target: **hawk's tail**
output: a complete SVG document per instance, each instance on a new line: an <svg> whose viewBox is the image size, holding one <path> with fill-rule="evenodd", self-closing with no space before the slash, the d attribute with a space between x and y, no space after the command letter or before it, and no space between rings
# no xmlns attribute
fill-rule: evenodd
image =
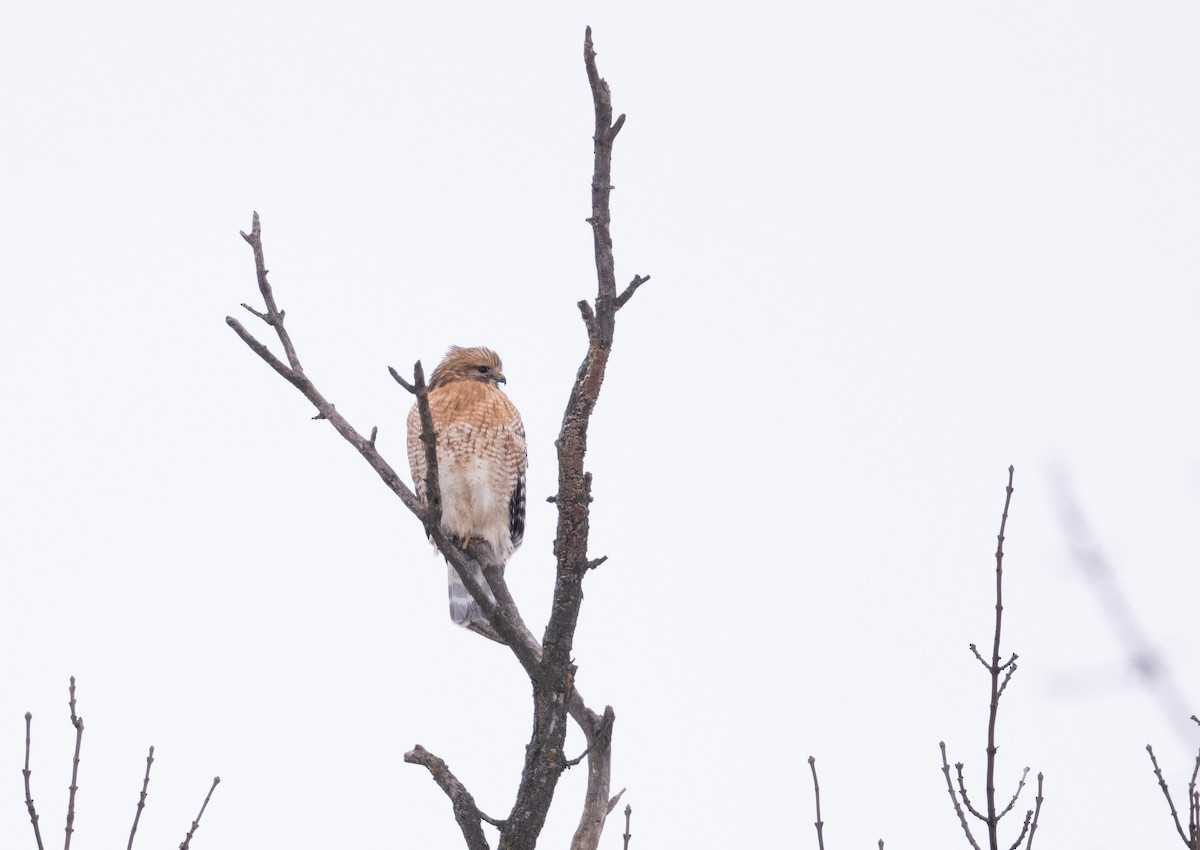
<svg viewBox="0 0 1200 850"><path fill-rule="evenodd" d="M449 606L450 616L453 622L498 642L504 642L494 630L478 604L471 596L453 566L447 564L448 573ZM476 575L491 602L495 603L495 599L481 571L476 570Z"/></svg>

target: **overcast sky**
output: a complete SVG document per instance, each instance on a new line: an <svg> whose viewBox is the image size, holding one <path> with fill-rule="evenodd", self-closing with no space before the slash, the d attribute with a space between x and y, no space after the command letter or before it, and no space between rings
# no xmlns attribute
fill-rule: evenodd
<svg viewBox="0 0 1200 850"><path fill-rule="evenodd" d="M491 816L507 814L530 727L529 684L507 651L449 623L443 567L408 514L346 443L224 325L257 299L250 250L237 234L259 210L272 279L302 361L322 392L405 473L404 420L410 401L385 370L435 363L451 343L496 348L530 439L530 514L525 543L507 570L527 622L540 634L552 585L554 436L586 338L574 302L595 292L589 229L592 113L581 54L588 23L624 125L614 159L613 225L618 281L653 275L624 311L589 447L595 486L592 551L610 560L588 578L576 646L580 688L594 707L615 706L613 784L634 808L632 847L816 847L807 756L819 759L828 848L965 846L938 767L942 739L982 801L988 679L966 647L991 642L995 543L1008 464L1017 466L1007 548L1005 649L1022 657L1001 709L999 793L1006 799L1025 764L1047 776L1038 847L1168 847L1177 840L1143 747L1152 741L1179 802L1200 740L1200 645L1196 634L1200 314L1200 10L1192 3L977 2L744 4L706 13L693 4L527 4L521 14L494 4L13 3L0 26L0 282L0 386L8 405L1 451L0 847L33 847L21 783L24 712L33 711L33 788L48 846L61 841L73 739L66 708L68 676L78 676L83 746L75 847L124 843L151 743L157 756L137 847L177 846L215 774L223 777L193 848L461 847L446 797L401 755L418 742L445 758ZM1098 585L1073 560L1058 508L1065 485L1113 572ZM1108 610L1122 601L1161 664L1148 688ZM566 776L542 844L562 848L577 819L584 775ZM619 848L622 823L612 820L601 846Z"/></svg>

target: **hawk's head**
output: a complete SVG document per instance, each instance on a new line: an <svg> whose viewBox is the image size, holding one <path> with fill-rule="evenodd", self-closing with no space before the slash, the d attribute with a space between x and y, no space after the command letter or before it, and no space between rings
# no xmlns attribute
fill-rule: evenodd
<svg viewBox="0 0 1200 850"><path fill-rule="evenodd" d="M501 361L498 355L488 348L451 346L441 363L434 369L429 382L430 389L459 381L479 381L494 384L506 383Z"/></svg>

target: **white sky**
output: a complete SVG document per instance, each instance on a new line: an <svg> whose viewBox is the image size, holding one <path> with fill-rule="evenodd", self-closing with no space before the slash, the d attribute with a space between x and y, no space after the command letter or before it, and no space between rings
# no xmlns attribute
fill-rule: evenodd
<svg viewBox="0 0 1200 850"><path fill-rule="evenodd" d="M8 405L0 464L4 586L0 606L0 847L33 846L20 783L24 711L34 712L33 785L48 845L61 841L72 734L66 715L67 676L78 676L85 734L75 847L125 842L149 744L158 751L137 847L177 845L215 773L223 776L194 848L461 846L445 796L401 754L418 741L446 759L490 815L507 814L529 728L528 684L507 652L449 624L442 567L413 521L353 451L223 325L256 295L250 251L237 234L259 209L275 289L311 378L402 469L405 396L385 370L434 363L451 343L497 348L531 440L531 512L525 546L509 565L510 584L536 632L544 621L552 571L553 438L585 338L573 303L593 292L589 214L591 107L580 54L585 23L594 27L601 67L627 120L614 160L617 277L654 276L620 317L614 358L592 432L593 554L611 557L588 581L576 655L587 700L617 709L613 784L635 808L632 848L815 846L807 755L819 758L828 847L961 847L964 841L942 785L936 742L945 738L980 798L988 681L966 646L990 641L994 544L1008 463L1018 467L1008 548L1006 647L1023 657L1000 716L1002 794L1027 764L1048 776L1038 847L1169 846L1177 840L1143 748L1150 741L1180 796L1200 734L1178 725L1126 669L1124 649L1068 553L1055 505L1052 469L1063 467L1124 591L1192 711L1200 711L1200 650L1196 641L1200 308L1200 10L1193 3L751 3L720 14L681 4L542 5L519 15L485 4L209 3L186 8L153 2L14 4L0 27L0 281L0 382ZM562 848L576 820L584 775L567 775L542 843ZM615 819L602 846L621 846Z"/></svg>

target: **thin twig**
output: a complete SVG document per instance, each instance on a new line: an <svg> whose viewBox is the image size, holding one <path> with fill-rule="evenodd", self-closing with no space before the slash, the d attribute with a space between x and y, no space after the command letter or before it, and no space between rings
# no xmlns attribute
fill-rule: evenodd
<svg viewBox="0 0 1200 850"><path fill-rule="evenodd" d="M73 824L75 816L75 800L78 787L77 782L82 736L84 728L83 719L76 714L75 679L72 675L70 679L69 693L70 697L69 702L71 722L76 731L76 736L71 778L66 819L64 850L69 850L73 833Z"/></svg>
<svg viewBox="0 0 1200 850"><path fill-rule="evenodd" d="M1189 850L1200 850L1200 793L1197 789L1197 781L1200 776L1200 751L1198 751L1194 762L1193 771L1190 778L1188 788L1189 806L1188 823L1189 827L1188 831L1190 840L1188 844ZM1189 718L1200 726L1200 721L1195 714Z"/></svg>
<svg viewBox="0 0 1200 850"><path fill-rule="evenodd" d="M426 465L426 472L423 484L426 507L423 520L427 529L439 525L442 513L442 501L438 468L436 434L428 398L428 391L421 362L418 360L414 365L414 386L422 428L420 438L425 447Z"/></svg>
<svg viewBox="0 0 1200 850"><path fill-rule="evenodd" d="M1200 752L1198 752L1194 763L1194 767L1188 787L1189 797L1189 832L1191 840L1190 850L1200 850L1200 794L1197 790L1197 778L1200 773Z"/></svg>
<svg viewBox="0 0 1200 850"><path fill-rule="evenodd" d="M260 291L267 309L265 314L253 310L245 305L244 307L274 328L287 356L288 363L293 370L299 372L303 370L289 335L284 327L285 314L277 308L272 289L267 279L268 271L265 266L264 252L261 237L260 217L255 210L252 217L252 228L250 236L242 231L241 236L252 247L256 266L256 273Z"/></svg>
<svg viewBox="0 0 1200 850"><path fill-rule="evenodd" d="M967 838L974 850L981 850L971 831L964 811L955 792L950 773L950 766L947 758L945 741L940 741L939 745L942 761L942 771L944 775L948 794L952 800L952 804Z"/></svg>
<svg viewBox="0 0 1200 850"><path fill-rule="evenodd" d="M564 769L569 769L574 767L581 763L583 760L589 754L590 749L586 749L577 757L568 760L563 763Z"/></svg>
<svg viewBox="0 0 1200 850"><path fill-rule="evenodd" d="M981 665L983 666L985 670L990 670L990 666L979 651L975 643L970 643L969 647L972 652Z"/></svg>
<svg viewBox="0 0 1200 850"><path fill-rule="evenodd" d="M1005 809L999 813L998 817L1002 817L1012 810L1016 803L1025 785L1027 776L1029 771L1029 767L1024 767L1016 792ZM1021 842L1018 840L1018 844Z"/></svg>
<svg viewBox="0 0 1200 850"><path fill-rule="evenodd" d="M955 762L957 783L959 790L959 794L963 803L969 812L981 821L987 822L987 817L975 809L968 796L965 784L964 771L964 762Z"/></svg>
<svg viewBox="0 0 1200 850"><path fill-rule="evenodd" d="M25 750L25 759L23 772L25 791L25 800L33 829L38 850L44 850L39 824L39 817L36 812L33 799L31 795L31 786L30 779L31 775L30 762L31 740L31 724L32 714L28 711L25 715L26 727Z"/></svg>
<svg viewBox="0 0 1200 850"><path fill-rule="evenodd" d="M154 747L150 745L146 763L146 768L144 776L143 785L139 798L127 846L127 850L132 850L134 839L140 818L146 801L150 776L151 767L154 761Z"/></svg>
<svg viewBox="0 0 1200 850"><path fill-rule="evenodd" d="M1015 654L1005 665L1002 665L1001 670L1004 670L1005 674L998 691L997 695L997 699L1002 696L1012 676L1019 667L1015 662L1017 657Z"/></svg>
<svg viewBox="0 0 1200 850"><path fill-rule="evenodd" d="M1032 850L1032 842L1037 828L1044 796L1043 795L1043 783L1044 775L1040 771L1037 776L1037 795L1035 799L1035 805L1031 822L1026 846L1026 850Z"/></svg>
<svg viewBox="0 0 1200 850"><path fill-rule="evenodd" d="M1146 748L1151 760L1158 783L1168 803L1171 817L1181 839L1186 846L1192 846L1182 827L1176 808L1151 745L1147 744Z"/></svg>
<svg viewBox="0 0 1200 850"><path fill-rule="evenodd" d="M179 850L188 850L191 841L199 825L201 819L214 791L221 780L219 776L215 776L209 790L204 800L196 819L191 823L191 827L186 835L184 840L181 844Z"/></svg>
<svg viewBox="0 0 1200 850"><path fill-rule="evenodd" d="M442 511L442 503L437 458L436 440L437 436L428 399L429 388L426 384L422 365L419 359L413 366L414 381L410 384L392 367L388 367L389 372L395 381L416 397L416 402L422 427L419 437L425 447L426 472L423 481L414 481L418 497L424 502L423 512L419 514L428 535L432 536L431 529L440 523Z"/></svg>
<svg viewBox="0 0 1200 850"><path fill-rule="evenodd" d="M623 850L629 850L629 845L631 837L630 823L632 810L631 805L627 804L624 811L625 817L625 831L623 835Z"/></svg>
<svg viewBox="0 0 1200 850"><path fill-rule="evenodd" d="M1030 827L1033 814L1033 810L1027 810L1024 819L1022 828L1016 839L1008 850L1017 850L1026 837Z"/></svg>
<svg viewBox="0 0 1200 850"><path fill-rule="evenodd" d="M416 386L403 378L393 367L389 366L388 370L393 379L409 392L415 395L416 393Z"/></svg>
<svg viewBox="0 0 1200 850"><path fill-rule="evenodd" d="M506 824L506 819L497 819L489 816L481 810L479 810L479 815L481 819L496 828L501 830Z"/></svg>
<svg viewBox="0 0 1200 850"><path fill-rule="evenodd" d="M816 815L815 827L817 833L819 850L824 850L823 835L823 823L820 806L820 795L819 784L815 764L815 757L810 755L808 759L813 781Z"/></svg>

